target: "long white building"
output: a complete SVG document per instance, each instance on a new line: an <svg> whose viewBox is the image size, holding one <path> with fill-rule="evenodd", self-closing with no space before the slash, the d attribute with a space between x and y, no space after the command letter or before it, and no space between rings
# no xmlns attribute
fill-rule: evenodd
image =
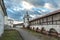
<svg viewBox="0 0 60 40"><path fill-rule="evenodd" d="M4 27L6 18L7 17L6 8L5 8L3 0L0 0L0 37L4 31Z"/></svg>
<svg viewBox="0 0 60 40"><path fill-rule="evenodd" d="M32 29L34 27L36 30L37 26L40 30L43 26L47 32L48 31L52 28L54 28L59 34L60 32L60 10L56 10L56 11L49 13L46 15L40 17L32 20L30 22L29 20L30 26Z"/></svg>

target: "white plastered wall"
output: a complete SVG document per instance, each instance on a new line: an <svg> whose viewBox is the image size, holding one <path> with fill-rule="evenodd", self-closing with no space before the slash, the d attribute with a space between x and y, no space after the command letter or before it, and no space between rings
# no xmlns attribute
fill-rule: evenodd
<svg viewBox="0 0 60 40"><path fill-rule="evenodd" d="M4 31L4 14L2 10L1 5L0 6L0 37Z"/></svg>
<svg viewBox="0 0 60 40"><path fill-rule="evenodd" d="M33 26L36 30L37 26L40 30L43 26L47 32L48 31L52 28L54 28L59 34L60 32L60 25L32 25L30 26L33 30Z"/></svg>

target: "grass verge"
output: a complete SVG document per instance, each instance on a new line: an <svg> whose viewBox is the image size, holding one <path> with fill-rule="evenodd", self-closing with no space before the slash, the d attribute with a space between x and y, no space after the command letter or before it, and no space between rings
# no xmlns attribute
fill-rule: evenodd
<svg viewBox="0 0 60 40"><path fill-rule="evenodd" d="M0 39L1 40L22 40L22 37L21 36L17 30L10 29L8 30L4 30L4 33Z"/></svg>

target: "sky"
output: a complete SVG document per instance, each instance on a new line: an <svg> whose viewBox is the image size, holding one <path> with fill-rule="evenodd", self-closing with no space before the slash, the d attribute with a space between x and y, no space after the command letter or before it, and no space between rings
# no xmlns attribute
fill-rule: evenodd
<svg viewBox="0 0 60 40"><path fill-rule="evenodd" d="M32 18L36 18L36 16L40 16L44 14L46 14L53 11L60 9L60 3L59 5L60 1L60 0L4 0L5 5L7 10L6 10L9 18L11 18L17 21L23 21L23 18L27 11L31 17Z"/></svg>

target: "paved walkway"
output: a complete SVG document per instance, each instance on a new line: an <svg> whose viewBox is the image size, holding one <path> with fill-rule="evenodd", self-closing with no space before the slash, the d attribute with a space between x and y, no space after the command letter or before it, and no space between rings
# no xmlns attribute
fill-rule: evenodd
<svg viewBox="0 0 60 40"><path fill-rule="evenodd" d="M27 31L23 29L17 29L20 33L24 40L41 40L39 39L38 38L34 36L30 33Z"/></svg>

